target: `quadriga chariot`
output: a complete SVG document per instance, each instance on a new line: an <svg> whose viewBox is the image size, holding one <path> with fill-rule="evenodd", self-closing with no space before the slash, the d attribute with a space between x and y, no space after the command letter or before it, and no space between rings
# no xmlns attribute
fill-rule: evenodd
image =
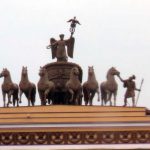
<svg viewBox="0 0 150 150"><path fill-rule="evenodd" d="M77 64L70 62L53 62L55 63L50 63L45 65L44 67L47 71L48 72L48 76L49 80L54 82L55 84L55 91L53 97L53 104L67 104L67 97L66 99L67 94L67 90L65 86L67 81L69 80L70 76L71 69L74 67L77 67L79 70L79 79L82 84L82 68Z"/></svg>

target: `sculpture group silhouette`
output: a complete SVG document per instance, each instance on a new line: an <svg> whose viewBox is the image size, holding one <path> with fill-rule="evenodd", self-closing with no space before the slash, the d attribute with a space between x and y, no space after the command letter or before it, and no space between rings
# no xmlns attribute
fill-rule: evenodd
<svg viewBox="0 0 150 150"><path fill-rule="evenodd" d="M79 70L77 67L73 67L70 72L70 76L65 85L65 101L60 104L69 105L88 105L92 106L95 94L96 92L97 94L98 102L101 101L101 105L116 106L116 99L118 87L117 83L114 76L117 75L120 79L120 73L116 68L112 67L109 69L106 75L106 81L103 82L102 81L100 85L96 79L96 77L93 66L89 66L88 69L88 80L82 84L80 80L79 79ZM19 86L16 84L12 82L10 73L8 69L4 68L0 74L0 77L4 77L4 80L2 85L3 105L5 107L9 107L9 106L13 101L13 106L19 106L19 101L21 104L22 100L21 97L24 92L26 98L28 102L28 106L33 106L35 105L36 97L36 85L33 83L29 81L28 72L27 67L22 67L21 78L19 85ZM50 81L48 77L48 73L46 69L44 67L40 67L40 69L39 74L40 78L37 84L37 89L39 94L40 102L41 100L41 105L53 105L59 103L55 101L54 95L58 94L60 94L56 92L55 84L52 80ZM6 106L6 95L8 95L8 100ZM114 97L114 103L112 103L112 94Z"/></svg>
<svg viewBox="0 0 150 150"><path fill-rule="evenodd" d="M106 76L106 80L99 85L95 75L93 66L88 68L88 80L82 84L82 70L80 66L74 63L68 62L68 57L73 58L74 47L75 43L75 38L73 37L75 30L77 24L81 25L75 16L74 18L66 21L70 23L70 28L69 30L71 34L69 39L64 40L64 34L60 34L60 40L55 40L54 38L50 38L50 44L45 48L49 49L51 48L52 55L52 59L56 58L57 61L44 66L40 68L39 74L40 78L37 84L38 94L39 92L39 97L41 101L41 105L48 105L46 104L52 105L56 104L71 105L83 105L82 99L84 98L85 105L93 106L93 99L96 92L99 102L101 96L101 106L105 105L116 106L116 99L118 87L117 83L115 79L115 75L118 76L121 81L125 84L127 89L124 100L124 106L127 106L127 98L132 98L133 106L135 106L135 95L134 91L136 90L140 91L140 89L137 89L133 80L136 78L131 78L124 80L120 77L120 73L117 69L113 67L109 69ZM13 106L19 106L19 102L22 103L21 97L24 92L28 102L28 106L35 106L36 96L36 85L29 81L27 67L22 67L21 80L19 86L12 82L10 73L8 69L6 68L3 69L0 75L0 77L4 77L4 81L2 85L2 91L4 107L8 107L12 103L11 98L13 101ZM112 103L112 94L114 97L114 103ZM7 105L6 104L6 94L8 98Z"/></svg>

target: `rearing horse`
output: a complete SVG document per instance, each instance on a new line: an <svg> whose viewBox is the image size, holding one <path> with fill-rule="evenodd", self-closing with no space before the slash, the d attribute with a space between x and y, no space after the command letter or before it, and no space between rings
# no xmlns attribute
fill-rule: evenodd
<svg viewBox="0 0 150 150"><path fill-rule="evenodd" d="M39 73L40 79L38 83L38 88L39 96L41 100L41 105L46 105L47 101L46 101L48 98L48 102L50 105L50 100L53 100L53 96L55 88L55 86L54 82L50 81L49 82L48 75L48 74L45 68L44 67L40 67L40 69ZM53 104L53 101L52 102Z"/></svg>
<svg viewBox="0 0 150 150"><path fill-rule="evenodd" d="M102 107L104 102L105 104L105 106L108 101L110 102L110 106L112 106L112 103L111 98L113 93L114 99L114 106L116 106L116 98L117 94L118 86L117 82L115 81L115 77L113 76L118 75L121 73L113 67L108 70L106 78L107 78L107 81L101 83L100 87L101 93L101 103Z"/></svg>
<svg viewBox="0 0 150 150"><path fill-rule="evenodd" d="M23 93L24 93L28 101L28 106L30 106L30 101L33 107L35 103L36 88L35 84L30 82L28 78L28 72L27 67L22 66L24 67L22 67L21 80L19 84L20 90L20 104L21 102L21 97Z"/></svg>
<svg viewBox="0 0 150 150"><path fill-rule="evenodd" d="M98 101L100 101L99 94L99 86L95 76L94 70L93 65L92 67L88 67L88 79L83 85L83 90L85 105L88 105L89 102L89 105L93 105L92 102L96 92L97 92L98 97Z"/></svg>
<svg viewBox="0 0 150 150"><path fill-rule="evenodd" d="M19 90L18 85L12 82L10 74L10 72L5 68L0 74L0 78L3 77L4 77L4 81L2 85L2 91L3 97L4 107L6 107L6 93L8 96L8 100L7 107L9 107L9 103L10 104L12 103L11 100L11 96L13 96L13 97L13 104L14 108L17 100L17 106L19 106L18 92Z"/></svg>
<svg viewBox="0 0 150 150"><path fill-rule="evenodd" d="M71 96L69 100L69 103L77 105L81 105L82 101L82 88L81 84L79 80L79 69L77 67L73 67L71 70L70 74L70 78L66 83L66 88L69 93Z"/></svg>

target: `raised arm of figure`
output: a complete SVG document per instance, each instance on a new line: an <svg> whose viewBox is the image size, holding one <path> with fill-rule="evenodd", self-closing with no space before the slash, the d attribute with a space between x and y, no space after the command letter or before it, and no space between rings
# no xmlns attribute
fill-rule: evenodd
<svg viewBox="0 0 150 150"><path fill-rule="evenodd" d="M120 74L116 76L120 77L119 78L121 82L125 82L124 81L121 77Z"/></svg>

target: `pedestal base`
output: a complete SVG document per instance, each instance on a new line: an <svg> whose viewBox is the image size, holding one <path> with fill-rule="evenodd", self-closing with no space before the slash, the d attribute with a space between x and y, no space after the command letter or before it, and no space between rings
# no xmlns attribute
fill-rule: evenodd
<svg viewBox="0 0 150 150"><path fill-rule="evenodd" d="M136 108L128 107L112 107L90 106L41 106L29 107L7 108L0 108L0 145L58 145L90 144L129 144L150 143L150 117L145 114L145 108L141 107Z"/></svg>

